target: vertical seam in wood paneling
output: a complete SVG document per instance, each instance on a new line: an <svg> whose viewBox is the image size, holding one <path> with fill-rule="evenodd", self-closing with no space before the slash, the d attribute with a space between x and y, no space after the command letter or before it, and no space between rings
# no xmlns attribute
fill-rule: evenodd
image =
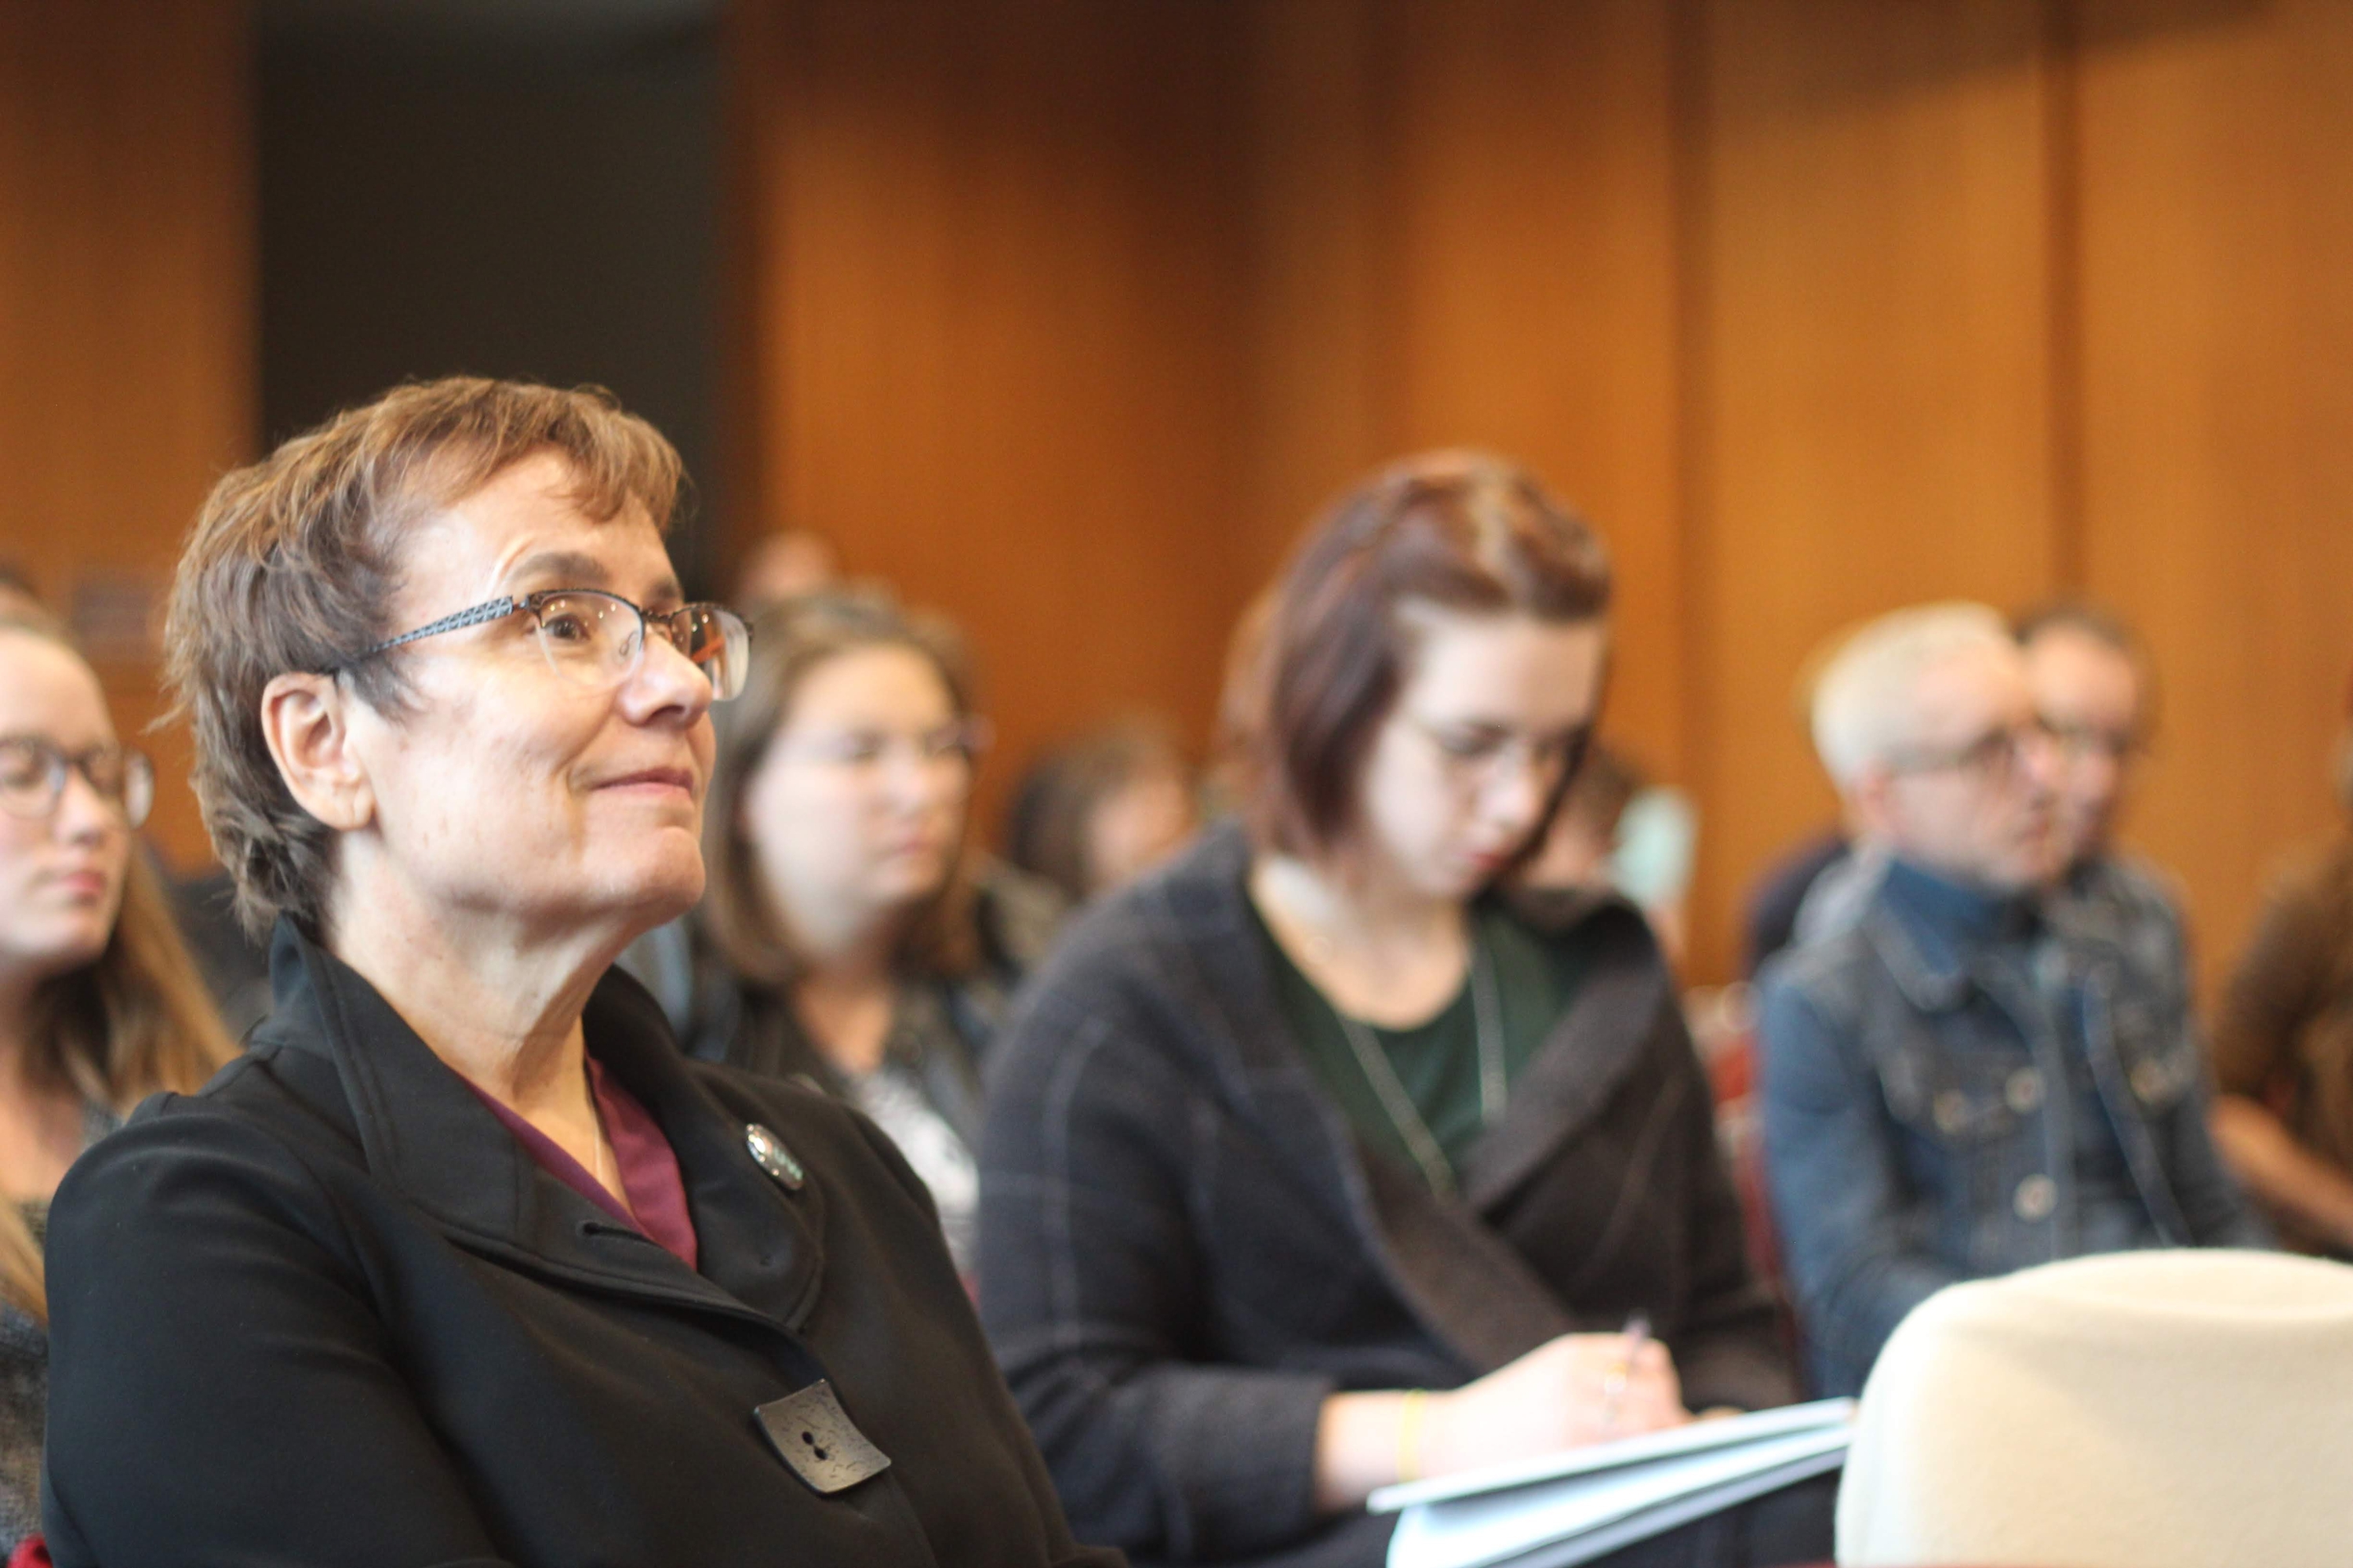
<svg viewBox="0 0 2353 1568"><path fill-rule="evenodd" d="M721 23L721 213L718 344L718 528L705 556L717 579L704 588L723 599L735 580L753 540L775 525L773 468L768 457L781 436L781 424L771 417L782 394L772 367L764 362L776 323L770 309L773 273L787 262L776 252L786 228L777 220L776 125L767 105L776 69L775 0L726 0Z"/></svg>
<svg viewBox="0 0 2353 1568"><path fill-rule="evenodd" d="M1363 48L1366 136L1366 201L1369 344L1366 360L1375 382L1372 399L1377 462L1390 461L1409 441L1427 445L1423 431L1409 431L1407 417L1408 333L1403 324L1408 290L1403 275L1408 247L1400 242L1405 206L1403 192L1403 54L1396 0L1372 0Z"/></svg>
<svg viewBox="0 0 2353 1568"><path fill-rule="evenodd" d="M1717 804L1710 616L1714 483L1710 434L1712 289L1708 62L1704 0L1672 0L1668 28L1673 291L1671 329L1673 362L1673 498L1677 576L1673 597L1679 626L1681 748L1686 786L1706 810ZM1729 972L1736 960L1725 930L1694 930L1696 969ZM1704 833L1700 844L1702 877L1709 882L1727 873ZM1696 896L1692 905L1703 916L1715 901L1728 911L1733 904L1728 895L1720 902Z"/></svg>
<svg viewBox="0 0 2353 1568"><path fill-rule="evenodd" d="M2089 591L2086 534L2082 227L2082 175L2078 6L2082 0L2043 0L2042 36L2046 217L2045 241L2050 435L2051 520L2053 532L2052 566L2057 591L2076 596Z"/></svg>

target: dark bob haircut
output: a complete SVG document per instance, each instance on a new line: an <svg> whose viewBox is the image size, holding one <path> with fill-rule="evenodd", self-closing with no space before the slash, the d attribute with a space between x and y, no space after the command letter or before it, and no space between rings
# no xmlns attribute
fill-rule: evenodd
<svg viewBox="0 0 2353 1568"><path fill-rule="evenodd" d="M1412 602L1472 614L1522 614L1547 621L1588 621L1607 614L1612 581L1606 548L1588 522L1551 496L1526 469L1480 451L1444 450L1410 457L1378 472L1338 501L1312 527L1250 626L1229 665L1230 690L1223 705L1240 804L1259 844L1288 854L1335 848L1354 823L1359 778L1376 735L1401 690L1415 636L1399 608Z"/></svg>

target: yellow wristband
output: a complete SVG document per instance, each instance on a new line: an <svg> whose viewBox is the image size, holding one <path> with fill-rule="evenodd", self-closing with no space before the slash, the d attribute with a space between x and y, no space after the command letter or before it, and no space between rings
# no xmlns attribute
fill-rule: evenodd
<svg viewBox="0 0 2353 1568"><path fill-rule="evenodd" d="M1420 1478L1420 1436L1427 1396L1427 1390L1414 1389L1404 1392L1399 1410L1397 1435L1397 1472L1398 1482L1410 1482Z"/></svg>

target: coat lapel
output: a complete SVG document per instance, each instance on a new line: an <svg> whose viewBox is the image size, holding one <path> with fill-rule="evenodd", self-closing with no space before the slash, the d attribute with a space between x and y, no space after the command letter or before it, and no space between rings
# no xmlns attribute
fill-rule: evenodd
<svg viewBox="0 0 2353 1568"><path fill-rule="evenodd" d="M1476 1212L1490 1212L1590 1122L1653 1043L1663 1012L1674 1003L1670 974L1657 958L1654 940L1638 911L1617 899L1576 896L1516 904L1514 911L1556 940L1572 929L1594 950L1589 974L1513 1089L1505 1115L1472 1148L1461 1171L1465 1200Z"/></svg>
<svg viewBox="0 0 2353 1568"><path fill-rule="evenodd" d="M1294 1174L1302 1190L1354 1229L1422 1327L1475 1375L1498 1368L1572 1327L1562 1305L1519 1254L1481 1217L1590 1118L1639 1054L1644 1031L1628 1029L1627 1019L1654 1014L1664 982L1660 966L1617 963L1619 938L1519 1086L1504 1120L1481 1140L1466 1165L1463 1199L1443 1200L1395 1161L1364 1148L1305 1065L1278 1003L1263 938L1247 904L1248 842L1237 825L1215 829L1181 865L1161 880L1148 910L1152 949L1197 969L1165 977L1177 995L1199 999L1208 1066L1233 1109ZM1613 906L1577 900L1535 912L1570 925Z"/></svg>
<svg viewBox="0 0 2353 1568"><path fill-rule="evenodd" d="M712 1100L684 1070L652 997L617 970L597 985L583 1018L588 1049L649 1107L675 1151L709 1274L699 1274L656 1244L617 1237L614 1219L543 1170L367 980L282 919L272 940L272 982L278 1004L261 1036L330 1056L343 1086L365 1162L375 1177L396 1188L466 1249L576 1286L776 1324L805 1316L822 1271L820 1181L814 1180L789 1202L758 1169L744 1143L743 1120Z"/></svg>

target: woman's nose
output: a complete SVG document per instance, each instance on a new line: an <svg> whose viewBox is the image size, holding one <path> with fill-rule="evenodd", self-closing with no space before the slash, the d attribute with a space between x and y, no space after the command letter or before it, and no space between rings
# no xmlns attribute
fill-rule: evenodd
<svg viewBox="0 0 2353 1568"><path fill-rule="evenodd" d="M105 798L90 781L79 767L67 767L65 779L52 813L52 832L60 839L71 841L93 840L126 827L121 807Z"/></svg>
<svg viewBox="0 0 2353 1568"><path fill-rule="evenodd" d="M1497 770L1485 793L1485 805L1491 815L1515 832L1531 827L1541 813L1555 780L1553 771L1532 759L1515 759L1513 765Z"/></svg>
<svg viewBox="0 0 2353 1568"><path fill-rule="evenodd" d="M638 667L619 690L625 712L634 722L646 723L671 715L681 724L691 724L708 711L714 698L710 678L667 637L649 637Z"/></svg>

